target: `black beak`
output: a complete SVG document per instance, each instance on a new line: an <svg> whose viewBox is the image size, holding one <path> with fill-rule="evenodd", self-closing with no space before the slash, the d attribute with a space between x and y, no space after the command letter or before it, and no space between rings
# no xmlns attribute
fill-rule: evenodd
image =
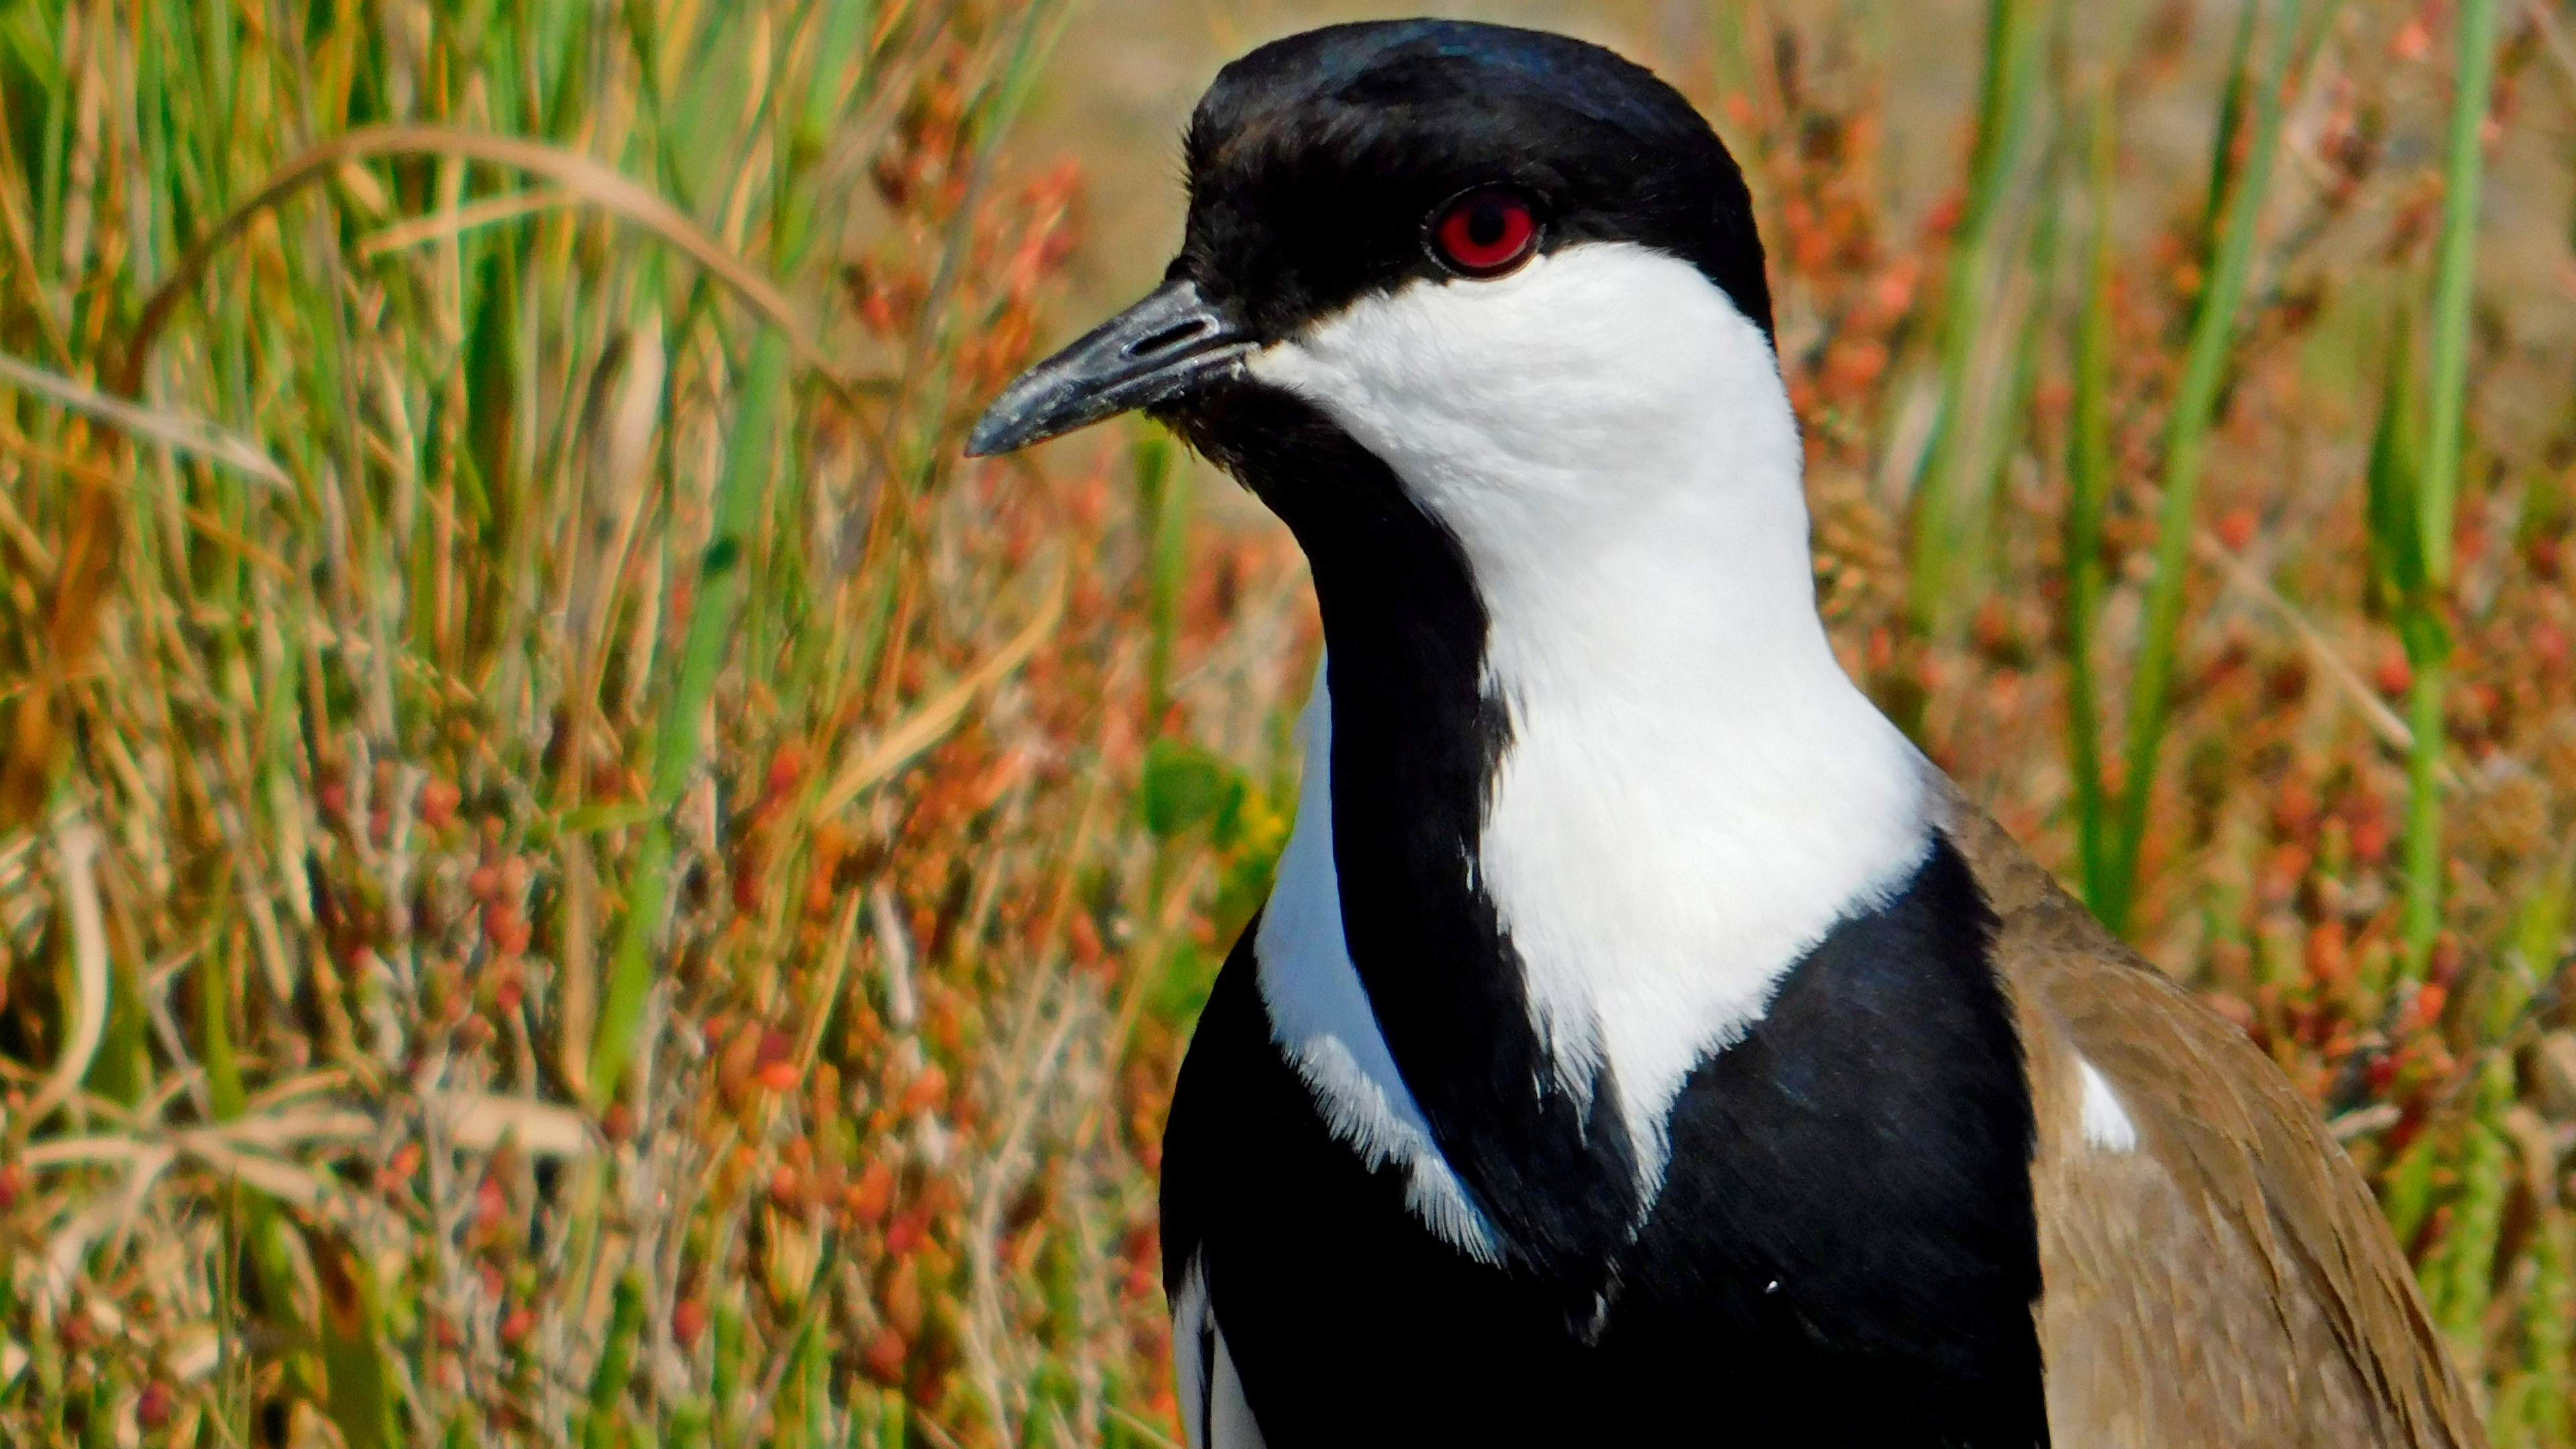
<svg viewBox="0 0 2576 1449"><path fill-rule="evenodd" d="M968 436L966 455L980 457L1011 451L1115 415L1170 399L1232 370L1258 346L1240 325L1203 299L1192 281L1173 280L1016 379L990 406Z"/></svg>

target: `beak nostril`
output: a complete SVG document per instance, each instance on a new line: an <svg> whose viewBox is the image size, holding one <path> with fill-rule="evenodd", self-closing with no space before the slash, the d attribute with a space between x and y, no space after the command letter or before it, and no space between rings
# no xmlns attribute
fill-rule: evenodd
<svg viewBox="0 0 2576 1449"><path fill-rule="evenodd" d="M1209 331L1213 323L1207 318L1193 318L1174 326L1152 334L1129 345L1126 350L1131 357L1144 357L1171 349L1195 340Z"/></svg>

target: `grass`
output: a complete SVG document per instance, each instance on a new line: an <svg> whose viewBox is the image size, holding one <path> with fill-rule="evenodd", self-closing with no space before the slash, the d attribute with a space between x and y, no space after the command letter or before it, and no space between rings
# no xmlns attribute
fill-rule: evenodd
<svg viewBox="0 0 2576 1449"><path fill-rule="evenodd" d="M2413 674L2409 713L2415 748L2410 752L2406 932L2412 963L2421 968L2441 933L2445 866L2439 772L2444 743L2446 632L2442 627L2443 591L2454 579L2453 551L2468 376L2468 348L2484 146L2498 20L2492 0L2466 0L2457 17L2457 57L2443 189L2444 216L2435 262L2427 419L2416 510L2421 577L2410 580L2400 624Z"/></svg>
<svg viewBox="0 0 2576 1449"><path fill-rule="evenodd" d="M2234 104L2220 126L2213 164L2204 285L2194 297L2179 377L2167 405L2153 574L2130 691L2126 769L2103 894L2089 903L2112 929L2126 931L2162 742L2170 716L2170 690L2208 435L2222 385L2228 378L2265 200L2278 156L2283 107L2298 26L2299 0L2281 0L2270 17L2266 64L2250 76L2240 62L2231 68L2231 101L2239 83L2251 92L2252 121L2242 159L2230 154L2240 133ZM2261 5L2247 0L2237 53L2245 55Z"/></svg>
<svg viewBox="0 0 2576 1449"><path fill-rule="evenodd" d="M1001 145L1068 11L1028 0L279 7L24 0L0 13L0 1439L23 1444L1159 1444L1175 1436L1151 1185L1170 1074L1218 959L1260 898L1286 825L1289 714L1316 648L1292 548L1193 503L1193 468L1141 431L966 465L959 430L1031 350L1081 226L1077 173L1026 167ZM2576 403L2556 281L2480 242L2496 217L2552 194L2511 146L2576 119L2576 56L2552 11L2273 0L2220 14L1995 0L1951 199L1918 222L1892 206L1872 0L1712 14L1713 62L1666 57L1747 162L1772 250L1785 373L1807 427L1822 592L1846 661L1941 760L2164 967L2211 994L2320 1106L2372 1181L2505 1445L2569 1445L2576 1325L2576 1025L2564 992L2576 879Z"/></svg>
<svg viewBox="0 0 2576 1449"><path fill-rule="evenodd" d="M714 8L681 1L602 8L22 4L0 16L4 601L0 601L0 704L9 714L2 816L0 1436L10 1442L704 1444L1151 1442L1171 1425L1147 1166L1174 1045L1209 969L1206 915L1237 856L1199 816L1136 807L1150 687L1202 702L1276 693L1302 638L1279 589L1238 611L1269 651L1174 679L1175 648L1221 625L1126 506L1125 465L959 467L958 427L1030 354L1036 307L1074 238L1075 177L1005 171L997 152L1063 10L865 0ZM1247 820L1267 798L1204 750L1187 762ZM1147 602L1139 562L1161 557L1153 639L1124 629Z"/></svg>
<svg viewBox="0 0 2576 1449"><path fill-rule="evenodd" d="M2554 12L2260 1L2188 26L2179 8L2053 7L2054 60L2006 162L1991 119L1963 129L1966 170L1920 234L1889 209L1880 101L1890 61L1867 53L1868 5L1737 22L1717 108L1752 167L1773 252L1785 373L1806 424L1823 598L1847 662L1936 757L2162 966L2206 991L2317 1103L2375 1186L2503 1445L2571 1443L2569 1146L2576 1145L2576 1040L2565 992L2576 807L2576 614L2566 587L2576 425L2564 340L2533 319L2566 304L2548 276L2490 268L2481 228L2538 204L2527 158L2510 193L2480 206L2477 179L2518 133L2562 137L2576 92L2576 57ZM1968 505L1941 459L1958 397L1998 433L1995 497ZM2029 309L1981 302L1960 330L1962 275L2016 256ZM1984 95L2011 94L2015 51L2002 3L1991 8ZM1993 211L2010 164L2037 167L2032 206ZM1986 519L1973 550L1950 551L1962 515ZM2210 161L2198 176L2172 164L2197 141Z"/></svg>

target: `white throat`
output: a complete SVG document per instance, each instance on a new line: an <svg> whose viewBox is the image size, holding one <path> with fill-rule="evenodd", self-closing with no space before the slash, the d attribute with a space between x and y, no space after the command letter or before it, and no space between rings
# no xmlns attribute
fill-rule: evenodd
<svg viewBox="0 0 2576 1449"><path fill-rule="evenodd" d="M1935 808L1927 764L1840 670L1815 609L1798 437L1769 344L1755 325L1688 263L1644 247L1596 242L1555 252L1498 281L1418 282L1361 301L1252 359L1254 377L1304 396L1391 468L1417 504L1456 536L1488 616L1487 687L1507 705L1511 725L1477 856L1459 866L1486 890L1524 967L1532 1020L1567 1089L1580 1093L1608 1066L1651 1199L1662 1180L1670 1105L1691 1070L1758 1022L1783 976L1839 920L1884 902L1926 858ZM1263 987L1282 1043L1300 1049L1329 1115L1371 1122L1381 1153L1428 1140L1373 1021L1314 1002L1365 1003L1342 941L1337 897L1290 899L1330 889L1329 801L1314 790L1329 729L1309 722L1309 786L1259 941ZM1342 1051L1319 1073L1313 1027L1330 1017Z"/></svg>

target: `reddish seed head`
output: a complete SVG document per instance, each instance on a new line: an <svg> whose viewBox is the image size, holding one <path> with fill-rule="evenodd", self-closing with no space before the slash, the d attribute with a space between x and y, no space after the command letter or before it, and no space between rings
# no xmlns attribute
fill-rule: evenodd
<svg viewBox="0 0 2576 1449"><path fill-rule="evenodd" d="M2349 960L2345 928L2340 921L2325 921L2312 928L2306 944L2306 960L2309 974L2320 982L2339 983L2346 977Z"/></svg>
<svg viewBox="0 0 2576 1449"><path fill-rule="evenodd" d="M772 757L766 781L766 793L772 800L788 793L802 777L805 767L805 753L801 742L790 740L779 747Z"/></svg>
<svg viewBox="0 0 2576 1449"><path fill-rule="evenodd" d="M529 925L516 907L505 903L497 902L486 907L484 918L485 934L497 953L503 956L518 956L526 950L531 937Z"/></svg>
<svg viewBox="0 0 2576 1449"><path fill-rule="evenodd" d="M933 1108L945 1099L948 1084L943 1070L934 1064L925 1068L906 1090L902 1099L903 1109L908 1112L918 1112Z"/></svg>
<svg viewBox="0 0 2576 1449"><path fill-rule="evenodd" d="M2418 1029L2430 1029L2438 1025L2447 1002L2448 987L2439 981L2426 983L2419 992L2413 1013L2414 1023Z"/></svg>
<svg viewBox="0 0 2576 1449"><path fill-rule="evenodd" d="M422 1159L420 1144L412 1141L399 1148L380 1175L379 1186L387 1191L399 1191L418 1170Z"/></svg>
<svg viewBox="0 0 2576 1449"><path fill-rule="evenodd" d="M897 1219L887 1232L886 1251L890 1257L902 1258L920 1244L927 1235L928 1213L925 1209L916 1208Z"/></svg>
<svg viewBox="0 0 2576 1449"><path fill-rule="evenodd" d="M2401 650L2395 645L2390 645L2382 653L2373 675L2373 683L2382 694L2393 697L2405 695L2411 686L2412 676L2411 665Z"/></svg>
<svg viewBox="0 0 2576 1449"><path fill-rule="evenodd" d="M138 1398L135 1411L138 1425L145 1430L156 1430L166 1426L172 1417L175 1404L175 1396L168 1385L157 1381L145 1386Z"/></svg>
<svg viewBox="0 0 2576 1449"><path fill-rule="evenodd" d="M784 1091L792 1089L800 1079L801 1073L794 1059L795 1039L783 1031L772 1028L761 1032L758 1041L754 1079L769 1090Z"/></svg>
<svg viewBox="0 0 2576 1449"><path fill-rule="evenodd" d="M707 1325L708 1315L703 1302L695 1297L679 1301L673 1309L671 1327L674 1338L684 1350L692 1347Z"/></svg>
<svg viewBox="0 0 2576 1449"><path fill-rule="evenodd" d="M2370 1094L2375 1097L2384 1095L2395 1080L2399 1062L2394 1054L2384 1052L2371 1060L2364 1071L2364 1077Z"/></svg>
<svg viewBox="0 0 2576 1449"><path fill-rule="evenodd" d="M422 785L418 799L418 810L421 820L433 830L444 830L454 821L456 809L461 802L461 792L455 784L439 778L431 778Z"/></svg>
<svg viewBox="0 0 2576 1449"><path fill-rule="evenodd" d="M882 1219L890 1206L896 1182L892 1169L883 1157L871 1159L862 1171L859 1178L845 1193L844 1203L851 1216L862 1223L872 1224Z"/></svg>
<svg viewBox="0 0 2576 1449"><path fill-rule="evenodd" d="M863 1367L869 1376L881 1384L889 1387L901 1384L909 1350L902 1334L890 1326L884 1326L871 1338L862 1356Z"/></svg>

